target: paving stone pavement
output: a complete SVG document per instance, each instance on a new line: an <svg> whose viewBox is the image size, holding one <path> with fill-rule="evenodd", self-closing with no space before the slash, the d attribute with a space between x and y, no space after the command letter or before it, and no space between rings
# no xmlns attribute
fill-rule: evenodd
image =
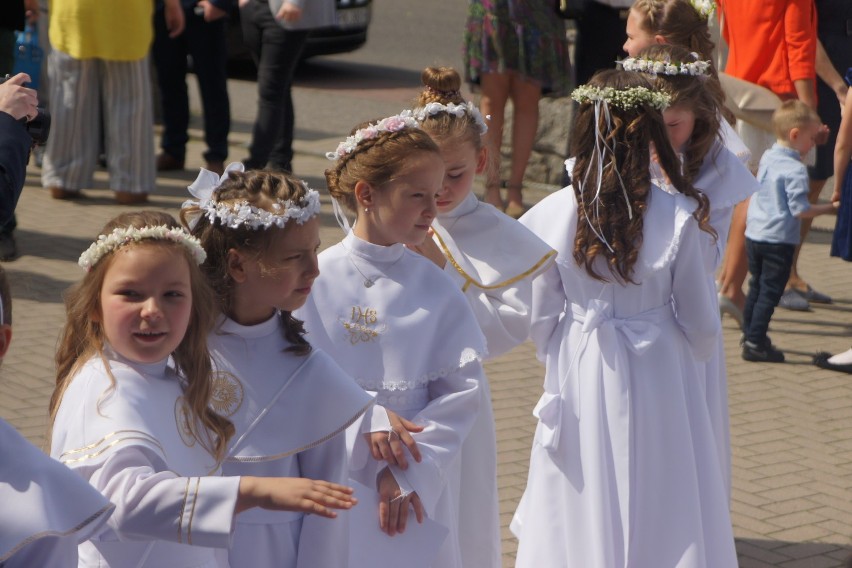
<svg viewBox="0 0 852 568"><path fill-rule="evenodd" d="M811 312L776 311L771 330L773 341L788 354L788 362L780 365L745 363L738 356L739 331L731 319L723 319L728 364L733 451L733 491L732 514L741 568L838 568L852 552L852 507L848 504L852 479L852 376L821 370L809 364L811 355L818 350L839 351L849 347L852 330L852 266L828 256L833 218L819 218L801 256L802 272L816 288L834 297L834 305L813 307ZM18 211L19 227L16 234L23 257L4 266L11 281L14 300L14 339L0 375L0 415L21 430L34 444L44 445L47 403L54 383L53 355L64 316L61 293L82 275L75 261L106 221L120 211L107 187L105 172L99 172L86 200L67 202L53 201L40 186L38 167L31 166ZM517 543L507 528L526 483L529 452L535 423L530 413L540 394L543 372L530 344L525 344L488 365L498 434L498 472L505 567L513 566ZM321 153L336 146L337 137L297 142L294 168L314 187L324 187L322 172L327 164ZM184 187L194 179L193 170L158 177L157 190L147 207L175 213L186 196ZM322 218L323 247L341 239L325 197ZM200 132L194 131L188 154L188 168L200 167ZM240 158L246 134L232 134L233 155ZM530 203L542 198L544 190L530 191Z"/></svg>

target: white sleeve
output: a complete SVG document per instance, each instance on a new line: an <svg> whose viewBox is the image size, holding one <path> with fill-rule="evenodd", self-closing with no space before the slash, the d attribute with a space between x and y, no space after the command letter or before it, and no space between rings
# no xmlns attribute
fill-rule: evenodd
<svg viewBox="0 0 852 568"><path fill-rule="evenodd" d="M485 380L481 363L477 360L464 365L446 376L431 381L429 385L430 403L413 418L413 422L425 427L422 432L412 433L422 456L420 464L410 459L408 469L404 471L395 466L390 466L395 479L403 489L416 491L429 515L434 516L435 507L447 481L446 470L459 455L463 443L475 420L481 399L480 382Z"/></svg>
<svg viewBox="0 0 852 568"><path fill-rule="evenodd" d="M538 359L544 363L546 357L548 345L552 335L558 324L560 318L565 311L566 299L558 267L555 262L551 267L534 279L532 283L530 338L536 347Z"/></svg>
<svg viewBox="0 0 852 568"><path fill-rule="evenodd" d="M179 477L173 472L167 470L162 458L145 448L136 446L123 448L114 452L103 464L91 471L88 481L115 505L115 511L107 523L120 540L161 540L224 549L229 546L234 524L234 514L240 481L240 477ZM85 470L77 469L80 473L85 475Z"/></svg>
<svg viewBox="0 0 852 568"><path fill-rule="evenodd" d="M38 539L23 548L4 562L0 562L1 568L29 568L38 567L61 568L76 568L78 564L78 557L77 540L73 536L50 536Z"/></svg>
<svg viewBox="0 0 852 568"><path fill-rule="evenodd" d="M486 339L489 359L502 355L526 340L530 332L530 307L532 292L532 278L526 278L508 287L492 290L483 290L472 287L464 293L468 299L478 323Z"/></svg>
<svg viewBox="0 0 852 568"><path fill-rule="evenodd" d="M349 524L351 515L346 514L332 520L316 515L304 515L299 538L297 568L312 568L324 566L346 568L348 564L349 538ZM342 433L316 447L297 454L300 475L306 478L323 480L348 486L348 473L346 439Z"/></svg>
<svg viewBox="0 0 852 568"><path fill-rule="evenodd" d="M702 246L709 246L706 242L702 242L699 228L696 221L690 217L683 228L677 254L672 266L672 294L676 312L676 320L687 339L697 360L706 361L716 352L716 336L721 333L720 315L708 284L703 258L706 252L701 250Z"/></svg>

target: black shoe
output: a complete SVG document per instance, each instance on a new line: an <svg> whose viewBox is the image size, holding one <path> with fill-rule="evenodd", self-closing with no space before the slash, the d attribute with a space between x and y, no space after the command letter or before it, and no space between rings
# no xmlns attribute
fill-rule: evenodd
<svg viewBox="0 0 852 568"><path fill-rule="evenodd" d="M777 349L767 340L764 345L758 345L752 342L745 340L742 346L742 358L747 361L754 362L780 363L785 361L785 357L783 352Z"/></svg>
<svg viewBox="0 0 852 568"><path fill-rule="evenodd" d="M12 233L4 233L0 235L0 261L7 262L16 260L20 255L17 248L15 239Z"/></svg>
<svg viewBox="0 0 852 568"><path fill-rule="evenodd" d="M818 352L813 358L813 363L818 367L825 369L852 374L852 364L835 364L828 361L832 354L827 352Z"/></svg>

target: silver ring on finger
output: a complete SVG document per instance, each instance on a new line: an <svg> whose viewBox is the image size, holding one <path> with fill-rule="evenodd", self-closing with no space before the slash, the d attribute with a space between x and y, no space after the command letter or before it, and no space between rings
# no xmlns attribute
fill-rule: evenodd
<svg viewBox="0 0 852 568"><path fill-rule="evenodd" d="M392 440L393 442L394 436L396 439L400 439L399 433L395 430L396 429L391 428L388 433L388 435L387 440L389 444Z"/></svg>

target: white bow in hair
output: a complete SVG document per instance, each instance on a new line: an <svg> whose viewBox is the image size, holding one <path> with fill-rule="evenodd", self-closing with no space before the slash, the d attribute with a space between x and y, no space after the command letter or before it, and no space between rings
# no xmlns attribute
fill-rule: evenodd
<svg viewBox="0 0 852 568"><path fill-rule="evenodd" d="M221 176L211 171L201 167L196 180L188 187L189 193L199 200L199 205L202 207L210 201L215 190L227 179L231 171L244 172L245 170L244 165L240 162L233 162L228 164Z"/></svg>

